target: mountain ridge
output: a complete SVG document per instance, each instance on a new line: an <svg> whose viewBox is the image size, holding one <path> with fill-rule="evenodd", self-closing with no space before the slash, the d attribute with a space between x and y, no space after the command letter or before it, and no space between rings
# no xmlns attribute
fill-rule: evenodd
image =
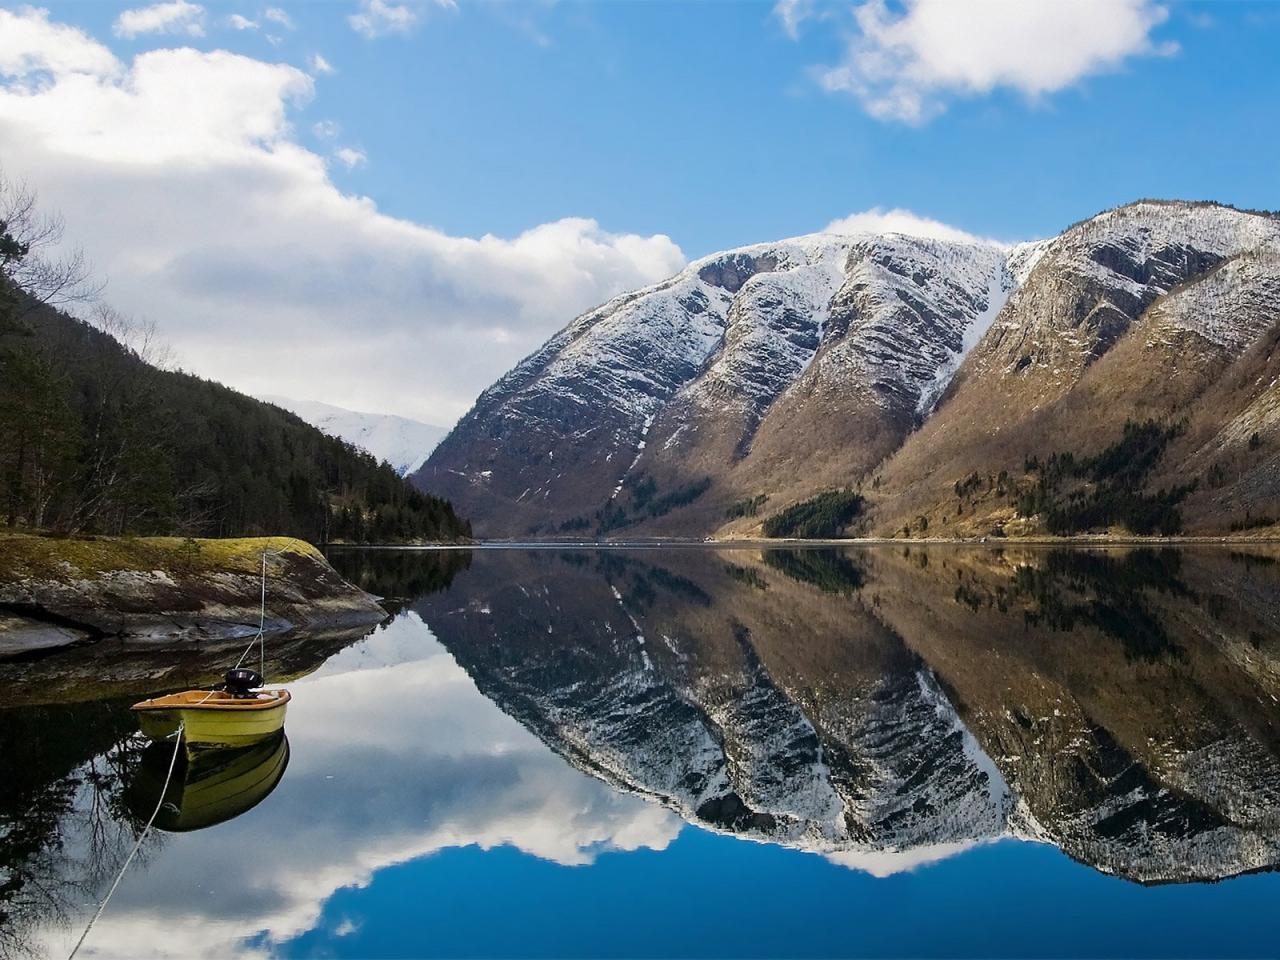
<svg viewBox="0 0 1280 960"><path fill-rule="evenodd" d="M812 235L711 254L665 281L620 296L580 316L489 389L412 478L464 506L484 536L736 536L757 534L764 517L825 491L859 488L867 506L851 530L876 535L1032 535L1079 519L1086 511L1068 505L1097 494L1097 481L1072 475L1035 499L1046 478L1025 465L1056 453L1090 456L1104 439L1121 442L1126 421L1188 425L1164 441L1142 483L1155 482L1150 503L1104 504L1088 515L1091 531L1114 530L1141 514L1168 528L1187 521L1188 532L1215 532L1235 521L1228 512L1265 513L1280 491L1255 469L1244 489L1209 498L1209 479L1231 474L1227 465L1192 467L1208 455L1188 443L1213 426L1188 406L1274 326L1274 259L1280 223L1273 215L1200 202L1138 201L1081 221L1054 237L1010 247L886 234ZM1236 417L1268 426L1258 434L1270 452L1271 392L1232 398ZM1016 506L1034 502L1045 510L1022 516ZM1145 379L1146 391L1123 388L1133 378ZM1184 386L1162 386L1173 369Z"/></svg>

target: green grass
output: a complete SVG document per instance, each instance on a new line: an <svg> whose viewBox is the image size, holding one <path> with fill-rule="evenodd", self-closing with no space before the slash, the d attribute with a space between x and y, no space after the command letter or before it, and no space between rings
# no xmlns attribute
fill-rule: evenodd
<svg viewBox="0 0 1280 960"><path fill-rule="evenodd" d="M110 572L163 570L189 574L224 572L252 573L259 570L263 552L289 554L321 559L319 551L307 542L292 537L274 537L189 540L177 537L102 537L58 538L26 533L0 533L0 582L13 582L26 579L92 579Z"/></svg>

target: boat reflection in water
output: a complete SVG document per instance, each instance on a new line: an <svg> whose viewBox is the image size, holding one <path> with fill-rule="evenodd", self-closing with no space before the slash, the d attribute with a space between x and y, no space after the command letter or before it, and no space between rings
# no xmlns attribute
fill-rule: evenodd
<svg viewBox="0 0 1280 960"><path fill-rule="evenodd" d="M126 790L125 799L130 812L144 823L160 804L154 827L169 832L184 832L202 829L230 820L252 809L273 792L283 777L290 755L289 742L282 729L248 747L230 748L224 747L180 751L166 790L165 783L173 756L173 747L164 741L152 743L144 750L134 778Z"/></svg>

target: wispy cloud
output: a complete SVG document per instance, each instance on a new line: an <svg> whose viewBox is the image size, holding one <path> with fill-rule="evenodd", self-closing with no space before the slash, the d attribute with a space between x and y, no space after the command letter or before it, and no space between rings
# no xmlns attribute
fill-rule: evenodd
<svg viewBox="0 0 1280 960"><path fill-rule="evenodd" d="M1002 87L1034 99L1069 87L1089 76L1114 70L1133 57L1175 54L1176 44L1156 40L1152 33L1169 18L1167 8L1149 0L971 0L907 0L903 7L890 7L886 0L870 0L853 7L854 28L840 63L814 71L823 89L854 95L874 118L920 124L942 112L953 98L986 95ZM798 36L798 26L813 10L808 0L780 0L773 11L790 35Z"/></svg>
<svg viewBox="0 0 1280 960"><path fill-rule="evenodd" d="M144 7L129 9L122 12L115 21L112 31L118 36L131 38L140 34L157 33L184 34L190 36L204 36L204 8L200 5L181 0L172 0Z"/></svg>
<svg viewBox="0 0 1280 960"><path fill-rule="evenodd" d="M310 70L313 75L331 75L337 71L328 60L319 53L314 53L308 59L308 63Z"/></svg>
<svg viewBox="0 0 1280 960"><path fill-rule="evenodd" d="M280 8L276 7L269 7L264 10L262 15L264 19L288 30L292 30L296 29L294 22L287 12Z"/></svg>
<svg viewBox="0 0 1280 960"><path fill-rule="evenodd" d="M367 156L365 152L359 149L350 147L340 147L333 152L334 158L349 170L365 165L367 162Z"/></svg>
<svg viewBox="0 0 1280 960"><path fill-rule="evenodd" d="M456 0L440 0L397 2L390 0L361 0L358 11L348 17L348 23L355 32L368 39L394 34L407 34L413 31L423 20L427 6L451 10L457 10Z"/></svg>
<svg viewBox="0 0 1280 960"><path fill-rule="evenodd" d="M778 20L786 33L794 40L799 38L801 24L812 16L814 9L814 0L778 0L773 9L774 15Z"/></svg>
<svg viewBox="0 0 1280 960"><path fill-rule="evenodd" d="M227 17L226 22L228 26L238 31L258 30L259 26L257 22L237 13Z"/></svg>

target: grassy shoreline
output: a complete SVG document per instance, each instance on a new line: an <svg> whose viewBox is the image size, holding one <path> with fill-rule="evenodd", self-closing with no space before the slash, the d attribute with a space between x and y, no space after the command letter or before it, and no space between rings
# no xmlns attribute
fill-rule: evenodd
<svg viewBox="0 0 1280 960"><path fill-rule="evenodd" d="M376 623L387 615L376 599L340 577L317 548L302 540L286 537L237 538L220 540L165 537L112 538L108 537L55 538L26 533L0 533L0 658L100 641L107 638L222 642L252 635L260 629L275 634L300 628L329 630Z"/></svg>
<svg viewBox="0 0 1280 960"><path fill-rule="evenodd" d="M206 539L171 537L84 537L60 538L25 532L0 532L0 581L90 579L107 573L163 571L194 575L222 572L253 573L260 570L262 556L297 556L321 560L321 551L305 541L290 537L270 537Z"/></svg>

